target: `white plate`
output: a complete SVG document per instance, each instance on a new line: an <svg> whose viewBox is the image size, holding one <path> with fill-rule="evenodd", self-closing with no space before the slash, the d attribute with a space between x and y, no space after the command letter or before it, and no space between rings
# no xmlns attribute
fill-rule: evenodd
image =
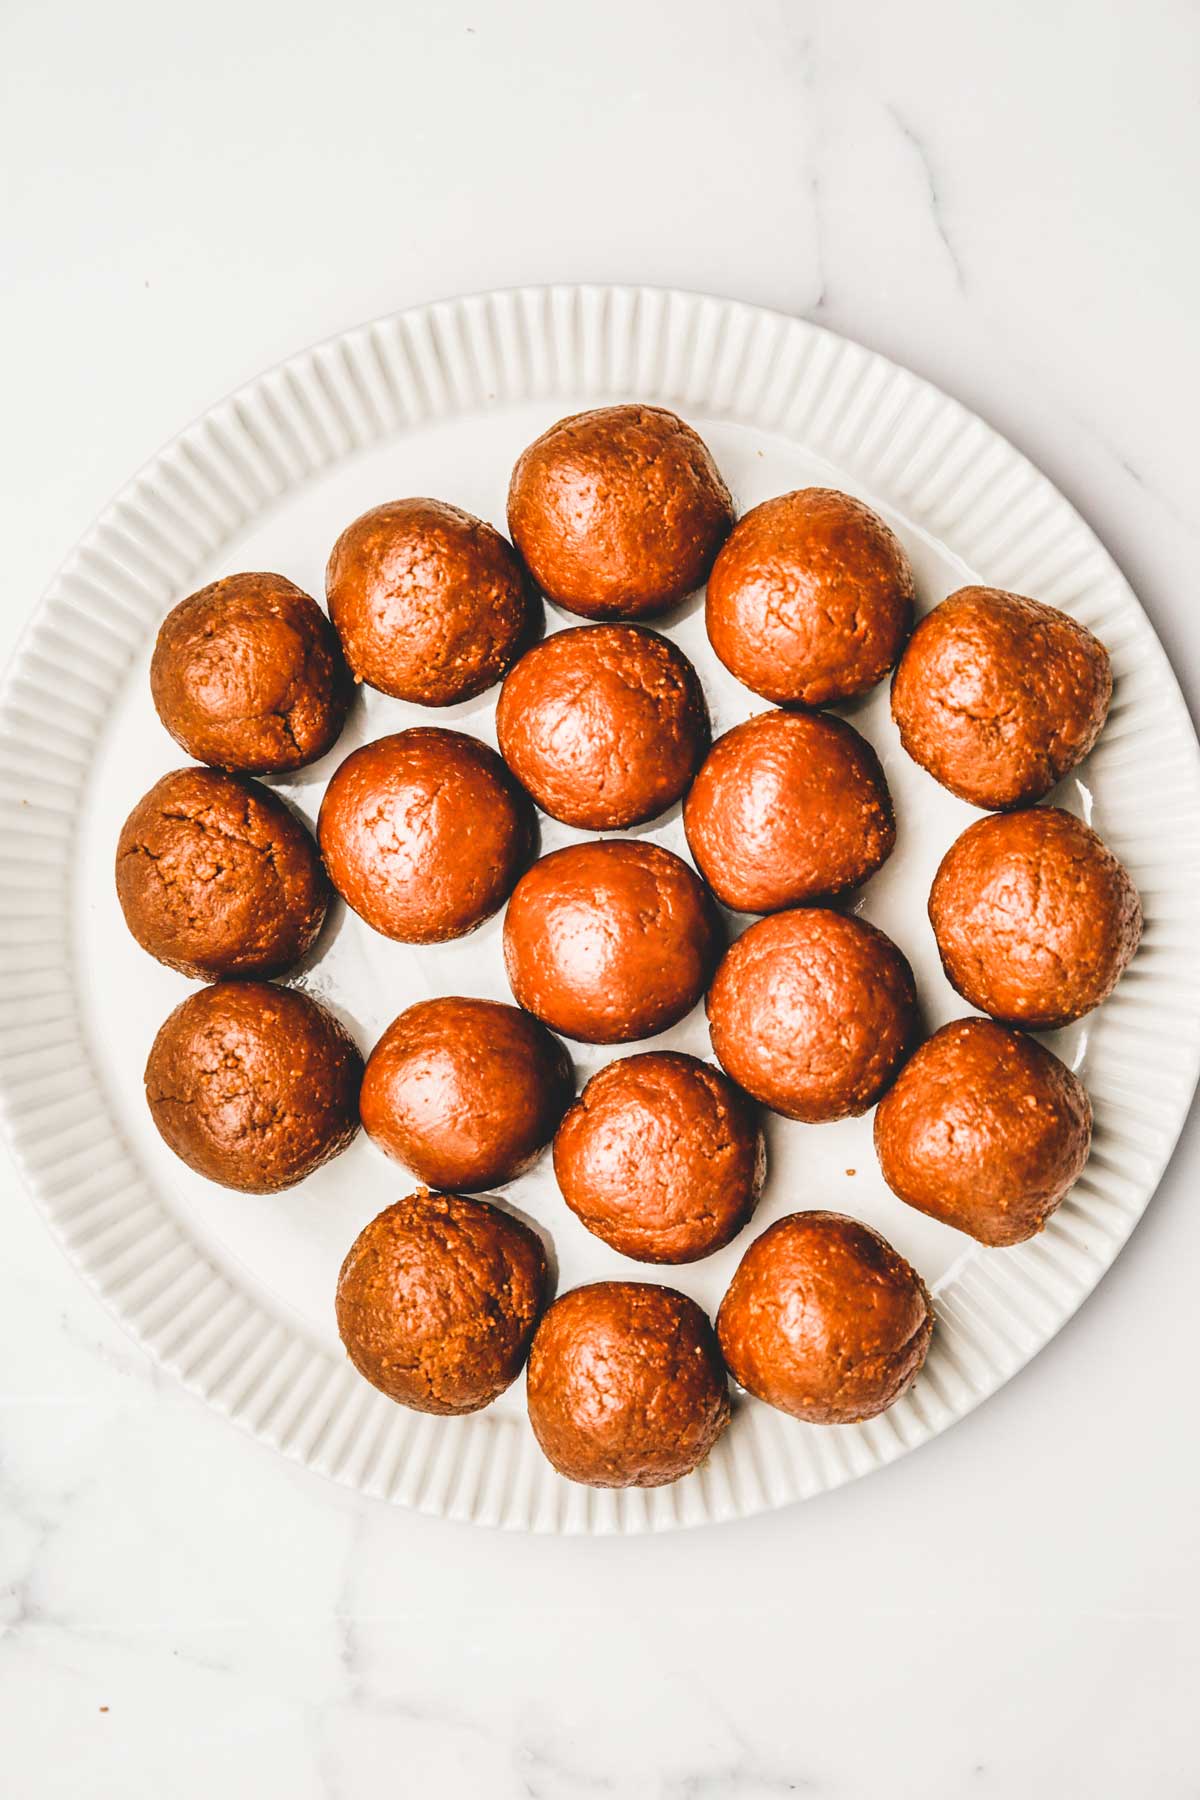
<svg viewBox="0 0 1200 1800"><path fill-rule="evenodd" d="M0 720L0 904L3 909L0 1092L4 1121L31 1188L70 1258L152 1356L215 1406L292 1457L368 1493L471 1522L544 1530L637 1532L747 1515L817 1493L891 1460L949 1426L1007 1379L1064 1323L1112 1261L1152 1194L1187 1112L1200 1061L1200 997L1194 949L1200 881L1200 756L1162 647L1118 571L1067 503L1014 449L956 403L890 362L810 325L736 303L646 289L523 290L440 304L390 318L297 356L211 410L155 458L98 520L44 598L9 672ZM987 1251L900 1204L881 1183L867 1119L814 1128L770 1121L770 1180L755 1222L734 1246L698 1265L660 1272L628 1262L589 1236L562 1205L547 1159L507 1192L552 1238L562 1287L610 1274L670 1280L713 1310L750 1235L785 1212L814 1205L844 1210L875 1224L932 1282L940 1321L926 1369L909 1395L881 1419L857 1427L811 1428L747 1400L707 1466L672 1488L615 1494L568 1485L543 1462L525 1420L520 1383L488 1411L457 1421L397 1409L358 1378L340 1353L331 1310L336 1268L359 1227L412 1184L364 1140L300 1188L275 1198L235 1195L192 1177L158 1140L144 1107L140 1075L154 1030L189 985L142 954L124 931L112 888L112 851L123 815L156 776L182 760L150 706L146 665L158 620L179 597L221 572L277 569L320 597L325 556L339 529L370 504L412 492L447 498L503 526L507 476L519 449L556 417L616 397L663 401L688 417L708 441L741 507L812 481L856 492L889 517L915 560L922 606L974 579L1031 594L1074 613L1110 646L1117 697L1097 751L1056 798L1088 816L1134 875L1147 911L1143 948L1110 1003L1052 1043L1082 1074L1096 1107L1096 1136L1088 1170L1040 1238L1015 1250ZM883 685L849 713L880 752L898 808L898 849L859 903L912 959L931 1026L966 1011L941 976L924 905L938 857L973 816L901 753ZM430 992L506 997L498 919L459 943L415 949L386 942L343 910L296 982L336 1006L366 1049L401 1007ZM331 755L284 789L311 821L330 770L359 742L431 716L494 741L494 693L436 715L369 693ZM715 662L696 598L665 623L701 670L717 732L764 707ZM702 1008L657 1042L709 1054ZM685 853L678 807L646 834ZM611 1053L572 1046L581 1080ZM581 835L546 822L545 849Z"/></svg>

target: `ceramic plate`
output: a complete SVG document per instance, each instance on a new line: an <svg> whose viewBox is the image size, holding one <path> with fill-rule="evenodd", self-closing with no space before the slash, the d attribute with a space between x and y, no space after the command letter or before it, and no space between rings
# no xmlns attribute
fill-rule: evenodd
<svg viewBox="0 0 1200 1800"><path fill-rule="evenodd" d="M809 324L732 302L641 288L564 288L492 294L408 311L304 352L237 392L182 433L120 494L70 558L38 609L7 678L0 721L1 1101L6 1128L33 1192L70 1259L152 1356L223 1413L297 1460L364 1492L459 1520L531 1530L629 1532L729 1519L805 1498L889 1462L948 1427L1011 1376L1067 1320L1114 1258L1151 1196L1184 1121L1200 1059L1200 997L1195 954L1200 867L1200 757L1179 691L1158 641L1120 573L1065 499L1011 447L964 408L898 366ZM938 1332L922 1378L886 1416L856 1427L812 1428L745 1399L709 1463L673 1488L612 1494L566 1484L543 1461L526 1423L521 1383L484 1413L449 1421L399 1410L358 1378L340 1352L331 1305L339 1261L363 1223L414 1184L363 1140L301 1187L273 1198L233 1194L194 1178L161 1144L145 1110L140 1077L153 1033L189 985L145 956L125 933L112 886L113 845L126 811L159 774L185 760L158 724L148 694L147 663L158 622L177 598L226 571L275 569L321 597L324 561L338 530L366 507L402 494L435 494L504 526L507 476L520 449L557 417L606 401L638 398L678 409L707 439L740 507L812 482L857 493L889 518L913 557L923 609L973 580L1034 595L1079 617L1110 646L1117 696L1097 750L1054 798L1088 818L1133 873L1146 907L1144 947L1110 1003L1050 1043L1083 1077L1096 1107L1095 1147L1084 1176L1036 1242L989 1251L907 1208L885 1190L871 1149L871 1118L815 1127L770 1120L770 1178L755 1222L733 1246L699 1264L661 1272L630 1263L588 1235L561 1203L547 1158L504 1194L551 1238L561 1288L608 1275L669 1280L713 1311L752 1233L795 1208L830 1207L870 1221L922 1270L937 1296ZM974 816L902 754L883 687L847 712L880 753L897 806L898 848L856 902L912 959L931 1027L967 1011L942 978L924 905L942 851ZM367 1050L395 1013L420 996L460 993L507 999L498 918L461 942L420 949L387 942L342 909L293 981L334 1006ZM495 692L437 715L367 692L331 755L281 788L311 823L330 770L358 743L431 717L494 742ZM718 733L764 707L715 662L697 596L660 624L697 663ZM702 1010L654 1042L709 1054ZM678 807L643 834L686 854ZM572 1046L581 1082L613 1052ZM545 822L544 850L581 835Z"/></svg>

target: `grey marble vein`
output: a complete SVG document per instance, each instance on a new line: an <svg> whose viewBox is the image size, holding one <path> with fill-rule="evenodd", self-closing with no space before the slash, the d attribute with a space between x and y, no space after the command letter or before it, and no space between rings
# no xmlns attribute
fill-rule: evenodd
<svg viewBox="0 0 1200 1800"><path fill-rule="evenodd" d="M885 109L916 156L926 188L932 221L952 268L956 284L961 291L966 292L966 282L963 264L948 232L940 186L925 142L894 104L885 102Z"/></svg>

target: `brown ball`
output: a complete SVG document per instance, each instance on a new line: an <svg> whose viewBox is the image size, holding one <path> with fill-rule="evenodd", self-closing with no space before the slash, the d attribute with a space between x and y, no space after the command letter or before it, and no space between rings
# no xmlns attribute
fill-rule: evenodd
<svg viewBox="0 0 1200 1800"><path fill-rule="evenodd" d="M874 1125L876 1150L887 1185L909 1205L990 1245L1013 1245L1038 1233L1082 1171L1089 1155L1092 1115L1087 1094L1073 1072L1037 1041L987 1019L963 1019L941 1028L917 1050L880 1103Z"/></svg>
<svg viewBox="0 0 1200 1800"><path fill-rule="evenodd" d="M713 1047L722 1066L742 1088L778 1113L810 1123L863 1114L880 1097L911 1047L917 1031L915 988L909 963L890 939L865 921L826 910L808 909L777 913L752 925L727 951L708 994L707 1007Z"/></svg>
<svg viewBox="0 0 1200 1800"><path fill-rule="evenodd" d="M402 1012L385 1031L368 1060L360 1100L361 1121L372 1140L431 1187L471 1191L507 1183L528 1169L551 1138L574 1093L573 1070L565 1049L537 1020L516 1008L480 999L444 998L421 1001Z"/></svg>
<svg viewBox="0 0 1200 1800"><path fill-rule="evenodd" d="M895 840L894 813L883 771L871 746L851 726L829 715L775 711L759 715L725 733L713 746L686 798L683 817L688 843L699 869L723 905L742 912L768 913L858 887L890 856Z"/></svg>
<svg viewBox="0 0 1200 1800"><path fill-rule="evenodd" d="M336 1310L339 1333L352 1363L367 1381L398 1403L425 1413L452 1415L477 1411L498 1397L519 1374L548 1291L545 1252L538 1236L511 1215L484 1201L422 1190L379 1213L359 1234L342 1265L337 1285Z"/></svg>
<svg viewBox="0 0 1200 1800"><path fill-rule="evenodd" d="M318 837L331 881L352 909L383 935L406 943L432 943L465 936L500 908L533 849L533 822L530 806L494 750L461 732L416 726L360 747L340 765L328 785L318 819Z"/></svg>
<svg viewBox="0 0 1200 1800"><path fill-rule="evenodd" d="M348 1146L358 1128L358 1097L363 1062L350 1036L328 1011L299 990L249 981L220 983L195 991L168 1016L154 1040L145 1071L146 1097L155 1125L169 1148L196 1172L226 1187L252 1193L272 1193L294 1185Z"/></svg>
<svg viewBox="0 0 1200 1800"><path fill-rule="evenodd" d="M750 1394L788 1414L815 1424L847 1424L873 1418L895 1403L910 1387L925 1361L934 1323L931 1300L922 1278L877 1232L853 1219L826 1210L795 1213L776 1222L747 1248L719 1310L717 1326L721 1350L735 1380Z"/></svg>
<svg viewBox="0 0 1200 1800"><path fill-rule="evenodd" d="M618 1043L651 1036L678 1022L701 998L719 952L719 928L714 909L700 880L678 856L651 843L609 840L566 847L538 860L518 882L508 906L504 928L504 955L509 980L519 1004L567 1037L594 1043Z"/></svg>
<svg viewBox="0 0 1200 1800"><path fill-rule="evenodd" d="M318 938L330 891L316 846L307 830L272 791L249 779L202 767L187 767L163 776L135 806L122 827L116 853L116 889L126 923L137 942L159 961L196 980L280 974L299 960Z"/></svg>
<svg viewBox="0 0 1200 1800"><path fill-rule="evenodd" d="M669 1484L693 1471L711 1451L730 1419L730 1406L725 1372L710 1321L693 1301L673 1289L645 1283L609 1281L576 1288L560 1298L547 1311L535 1335L528 1365L529 1420L542 1450L558 1472L573 1481L599 1487L655 1487Z"/></svg>
<svg viewBox="0 0 1200 1800"><path fill-rule="evenodd" d="M1137 949L1142 929L1141 901L1127 872L1094 832L1075 816L1056 808L1040 807L1016 813L991 815L968 827L948 850L937 871L929 898L929 913L946 977L970 1004L1004 1022L1033 1029L1057 1029L1085 1015L1109 996Z"/></svg>
<svg viewBox="0 0 1200 1800"><path fill-rule="evenodd" d="M560 420L525 450L514 467L507 501L510 535L543 592L564 608L590 618L648 617L663 612L702 585L733 522L733 503L708 449L692 429L671 412L641 403L605 407Z"/></svg>
<svg viewBox="0 0 1200 1800"><path fill-rule="evenodd" d="M689 1055L653 1051L614 1061L594 1075L564 1119L554 1140L554 1171L567 1205L590 1231L623 1254L640 1261L667 1264L692 1262L724 1246L743 1228L754 1210L765 1175L765 1145L750 1101L718 1071Z"/></svg>
<svg viewBox="0 0 1200 1800"><path fill-rule="evenodd" d="M561 631L527 651L503 683L496 716L499 745L508 765L546 813L581 829L608 830L632 826L658 816L682 796L703 757L710 736L702 688L690 662L672 643L645 627L612 624Z"/></svg>
<svg viewBox="0 0 1200 1800"><path fill-rule="evenodd" d="M324 613L308 595L280 575L246 572L223 578L184 599L168 614L158 632L149 678L154 705L166 730L191 755L205 764L251 773L284 773L315 762L331 748L343 728L352 687L337 637Z"/></svg>
<svg viewBox="0 0 1200 1800"><path fill-rule="evenodd" d="M1091 750L1105 721L1112 692L1112 674L1107 649L1084 627L1060 611L1032 600L991 588L967 587L949 596L918 624L893 676L891 708L907 753L953 793L985 809L1007 809L1039 800Z"/></svg>
<svg viewBox="0 0 1200 1800"><path fill-rule="evenodd" d="M902 546L883 520L859 501L832 489L808 488L766 501L740 519L713 566L706 597L706 624L714 652L730 671L751 690L778 704L822 705L869 691L893 665L912 627L914 589L913 574Z"/></svg>
<svg viewBox="0 0 1200 1800"><path fill-rule="evenodd" d="M436 500L415 498L394 501L366 512L343 531L330 554L325 583L330 611L355 679L396 698L430 706L445 706L477 696L498 681L512 664L534 627L538 605L511 545L489 525L458 508Z"/></svg>

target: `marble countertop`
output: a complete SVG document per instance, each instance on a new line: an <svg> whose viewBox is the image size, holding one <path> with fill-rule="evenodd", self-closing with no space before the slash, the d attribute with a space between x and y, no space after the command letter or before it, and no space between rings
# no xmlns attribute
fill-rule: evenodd
<svg viewBox="0 0 1200 1800"><path fill-rule="evenodd" d="M0 15L6 429L0 441L0 654L7 654L53 568L114 488L188 417L289 350L353 321L442 294L545 279L646 281L737 295L811 317L890 354L957 395L1012 438L1079 506L1134 582L1193 701L1200 693L1196 455L1200 14L1187 0L1029 0L1004 8L767 0L619 0L569 7L528 0L209 4L184 10L121 0L89 9L11 0ZM1018 1800L1200 1793L1200 1529L1192 1279L1200 1260L1200 1134L1193 1123L1143 1224L1096 1296L1027 1371L946 1437L865 1483L747 1524L639 1541L500 1538L359 1501L242 1437L152 1369L58 1256L9 1164L0 1160L0 1742L12 1797L351 1800L374 1791L428 1800L769 1799L782 1795Z"/></svg>

